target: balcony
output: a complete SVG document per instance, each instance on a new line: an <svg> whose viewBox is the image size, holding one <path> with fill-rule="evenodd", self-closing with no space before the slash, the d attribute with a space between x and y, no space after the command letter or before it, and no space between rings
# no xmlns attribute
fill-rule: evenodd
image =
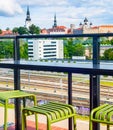
<svg viewBox="0 0 113 130"><path fill-rule="evenodd" d="M82 75L86 75L88 76L89 84L89 105L90 111L94 108L98 106L99 106L101 100L100 97L100 76L103 75L113 76L113 69L111 64L105 64L101 63L99 59L100 53L100 45L99 38L102 37L108 37L113 36L112 32L108 34L93 34L73 35L28 35L4 37L0 37L0 39L13 39L14 47L14 60L6 61L1 61L0 64L0 69L11 69L13 73L14 86L15 87L11 89L17 90L26 89L21 87L21 80L22 76L21 73L23 70L26 71L34 71L39 72L37 71L52 72L65 73L67 77L67 96L65 93L64 97L66 97L67 101L67 103L72 104L73 104L73 94L76 94L76 91L72 92L73 90L73 85L72 81L73 79L73 75L82 74ZM33 61L35 62L29 61L22 61L20 58L20 53L19 40L27 38L28 39L37 38L74 38L76 37L91 37L93 40L92 47L93 53L92 57L92 62L88 63L89 64L78 63L74 64L65 62L61 63L62 62L53 63L55 62L41 62ZM20 104L17 99L15 105L15 128L17 130L21 130L21 125ZM94 130L99 130L99 126L96 122L93 127ZM69 130L72 130L72 125L69 120ZM78 100L83 100L83 97L82 99L76 98L76 102ZM78 121L78 125L82 126L82 122L80 125ZM56 95L54 90L54 93L50 93ZM88 128L88 122L87 124L87 130ZM13 130L14 128L14 127L10 129ZM29 73L28 75L28 80L29 78ZM33 92L36 94L36 91ZM38 94L38 89L37 92Z"/></svg>

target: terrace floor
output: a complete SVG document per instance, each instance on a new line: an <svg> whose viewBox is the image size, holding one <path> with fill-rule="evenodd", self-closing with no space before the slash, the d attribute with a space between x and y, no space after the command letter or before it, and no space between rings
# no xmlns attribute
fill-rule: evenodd
<svg viewBox="0 0 113 130"><path fill-rule="evenodd" d="M89 130L89 124L88 126L89 123L88 122L84 122L84 121L77 120L77 130ZM28 124L27 130L35 130L35 129L34 125L35 127L34 121L29 121L27 122ZM43 123L39 123L39 129L37 130L47 130L46 127L47 126ZM67 128L63 128L56 126L52 126L52 130L69 130ZM100 130L106 130L106 126L105 125L101 125L101 126ZM15 130L15 127L13 126L11 126L7 129L10 130ZM113 126L111 126L110 130L113 130ZM3 130L3 128L0 128L0 130ZM66 123L66 125L67 125L67 124Z"/></svg>
<svg viewBox="0 0 113 130"><path fill-rule="evenodd" d="M64 120L53 124L52 126L52 130L68 130L68 120ZM86 121L77 119L77 130L89 130L89 121ZM27 122L28 120L27 125L27 130L35 130L35 123L34 118L33 116L29 116L28 118L27 116ZM46 121L46 118L44 116L40 115L39 116L38 118L39 122L39 130L46 130L46 123L45 125ZM12 109L8 109L8 122L14 122L14 118L15 118L14 114L14 110ZM4 125L3 124L3 114L4 116L3 112L4 114L3 109L4 111L3 107L0 107L0 126ZM7 129L10 130L15 130L15 126L13 125L12 125ZM105 125L101 125L101 129L99 130L106 130L106 126ZM113 126L111 126L110 130L113 130ZM0 130L3 130L3 128L0 128Z"/></svg>
<svg viewBox="0 0 113 130"><path fill-rule="evenodd" d="M65 122L61 122L61 124L56 123L58 124L56 126L52 125L52 130L68 130L68 129L67 124L68 126L67 121L63 121ZM77 124L77 130L84 130L82 129L88 130L89 128L88 122L80 121L78 119ZM34 121L30 121L30 119L27 123L27 130L35 130L35 125ZM43 123L39 123L39 130L48 130L46 128L46 124ZM15 126L13 125L9 127L8 130L15 130ZM3 130L3 128L0 128L0 130ZM67 128L63 128L66 127L67 127Z"/></svg>
<svg viewBox="0 0 113 130"><path fill-rule="evenodd" d="M35 130L35 123L32 121L28 121L27 123L28 125L27 130ZM46 130L46 125L43 123L39 123L39 130ZM52 126L52 130L67 130L67 129L54 126ZM15 130L14 126L11 126L7 129L10 130ZM0 130L3 130L2 127Z"/></svg>

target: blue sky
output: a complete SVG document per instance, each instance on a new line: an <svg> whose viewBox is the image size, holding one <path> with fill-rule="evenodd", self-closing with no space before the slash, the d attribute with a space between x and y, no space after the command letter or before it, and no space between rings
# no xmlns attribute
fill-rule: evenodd
<svg viewBox="0 0 113 130"><path fill-rule="evenodd" d="M7 27L11 28L11 29L15 27L24 26L25 22L26 14L26 9L28 4L29 6L32 23L42 28L48 28L52 27L53 23L53 18L55 13L56 13L57 19L57 25L63 25L67 27L70 27L70 24L75 24L76 27L78 27L80 22L84 23L83 22L84 18L87 17L88 21L93 23L94 26L97 25L113 24L113 1L111 0L0 0L0 28L2 29L6 29Z"/></svg>

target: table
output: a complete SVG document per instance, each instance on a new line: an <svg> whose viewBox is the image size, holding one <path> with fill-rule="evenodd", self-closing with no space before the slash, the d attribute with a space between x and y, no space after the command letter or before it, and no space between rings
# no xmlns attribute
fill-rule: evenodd
<svg viewBox="0 0 113 130"><path fill-rule="evenodd" d="M8 103L9 99L23 99L23 103L25 106L25 99L24 101L25 98L30 99L34 101L34 105L38 104L37 103L36 100L36 96L33 94L25 92L21 90L14 90L10 91L6 91L0 92L0 103L4 105L4 110L5 108L4 113L4 130L7 130L7 123L8 109Z"/></svg>

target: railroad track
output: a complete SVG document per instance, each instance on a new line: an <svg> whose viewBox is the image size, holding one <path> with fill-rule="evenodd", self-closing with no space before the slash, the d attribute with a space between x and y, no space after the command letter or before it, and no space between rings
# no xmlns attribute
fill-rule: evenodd
<svg viewBox="0 0 113 130"><path fill-rule="evenodd" d="M42 76L38 74L32 75L21 74L21 88L24 90L28 91L28 90L36 94L37 94L37 100L41 100L39 99L46 100L51 100L58 101L67 102L68 99L67 94L68 89L67 82L67 77L65 76L59 75L61 76L46 75L42 75ZM89 84L85 82L82 82L82 78L78 78L78 79L73 80L73 104L77 106L83 106L88 107L89 105ZM10 85L7 87L1 87L2 90L3 88L9 90L11 89L9 86L12 86L12 89L13 89L13 82L14 84L13 78L13 74L10 74L6 75L0 76L0 84L6 84ZM106 101L109 97L109 99L113 99L113 91L112 87L105 86L101 86L101 92L100 90L101 98L106 98ZM104 102L103 99L102 102ZM77 81L79 82L76 82Z"/></svg>

